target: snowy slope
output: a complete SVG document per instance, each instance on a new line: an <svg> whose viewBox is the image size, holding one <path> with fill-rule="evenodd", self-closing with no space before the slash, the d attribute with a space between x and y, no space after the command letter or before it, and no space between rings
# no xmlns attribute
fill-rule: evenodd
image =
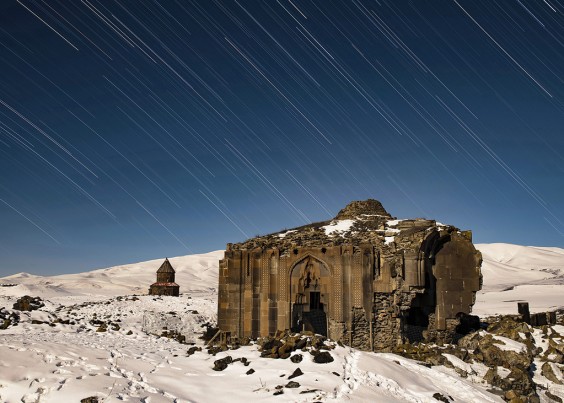
<svg viewBox="0 0 564 403"><path fill-rule="evenodd" d="M564 307L564 262L564 249L552 247L533 247L499 243L493 244L476 244L477 249L482 252L483 260L482 268L483 280L483 289L478 293L473 311L476 314L483 316L488 315L516 313L517 302L524 301L529 302L531 312L540 312Z"/></svg>
<svg viewBox="0 0 564 403"><path fill-rule="evenodd" d="M17 287L0 287L0 295L30 295L43 297L80 296L112 296L132 294L147 294L149 285L156 281L156 272L165 259L157 259L149 261L101 269L83 273L43 277L25 273L21 273L0 279L0 283L17 283ZM223 257L223 251L215 251L210 253L168 258L176 272L176 282L181 285L181 292L208 290L217 288L218 264L219 259Z"/></svg>

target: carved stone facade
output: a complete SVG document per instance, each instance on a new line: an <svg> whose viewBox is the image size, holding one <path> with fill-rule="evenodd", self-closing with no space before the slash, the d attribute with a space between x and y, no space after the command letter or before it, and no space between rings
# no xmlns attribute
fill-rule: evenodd
<svg viewBox="0 0 564 403"><path fill-rule="evenodd" d="M219 268L218 326L238 337L261 337L285 329L313 331L357 348L388 351L402 341L434 340L450 340L454 336L460 315L470 313L477 292L481 287L481 256L471 243L471 233L428 220L394 220L375 199L350 204L332 220L252 239L240 244L229 244Z"/></svg>
<svg viewBox="0 0 564 403"><path fill-rule="evenodd" d="M163 263L157 271L157 281L150 286L149 291L149 295L174 296L179 296L179 285L175 283L175 270L167 259L167 257Z"/></svg>

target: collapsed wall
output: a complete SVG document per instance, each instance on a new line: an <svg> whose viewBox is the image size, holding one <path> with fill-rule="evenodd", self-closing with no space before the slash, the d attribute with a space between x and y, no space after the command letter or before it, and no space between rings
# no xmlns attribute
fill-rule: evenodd
<svg viewBox="0 0 564 403"><path fill-rule="evenodd" d="M471 231L461 231L452 226L425 219L398 220L393 218L377 200L368 200L349 203L334 219L251 239L239 244L228 244L219 268L218 325L220 329L231 333L232 337L257 337L275 334L277 330L290 329L295 331L310 330L357 348L388 352L400 342L426 340L451 341L455 336L461 317L470 313L475 300L475 294L481 287L481 255L471 243Z"/></svg>

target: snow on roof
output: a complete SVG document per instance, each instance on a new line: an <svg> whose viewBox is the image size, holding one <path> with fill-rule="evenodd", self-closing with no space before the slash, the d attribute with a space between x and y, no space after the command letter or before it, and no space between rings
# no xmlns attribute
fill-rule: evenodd
<svg viewBox="0 0 564 403"><path fill-rule="evenodd" d="M326 235L335 235L349 231L352 225L354 224L355 220L349 219L342 220L334 220L328 225L321 227L325 232Z"/></svg>
<svg viewBox="0 0 564 403"><path fill-rule="evenodd" d="M280 238L284 238L285 236L295 232L297 232L297 230L288 230L286 231L278 234L279 239Z"/></svg>

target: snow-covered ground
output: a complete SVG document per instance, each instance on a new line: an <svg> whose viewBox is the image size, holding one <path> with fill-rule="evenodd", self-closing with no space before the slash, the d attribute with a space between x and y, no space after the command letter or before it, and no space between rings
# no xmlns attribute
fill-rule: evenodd
<svg viewBox="0 0 564 403"><path fill-rule="evenodd" d="M179 298L146 296L147 289L163 259L76 274L47 277L19 274L0 279L0 284L18 284L11 287L0 287L0 306L10 310L17 297L24 295L39 296L45 300L46 306L36 311L20 313L20 324L0 331L0 402L77 402L89 396L98 396L100 401L163 402L340 401L362 402L371 401L383 402L394 401L435 402L434 394L451 397L454 401L473 402L504 401L487 391L490 387L475 377L462 378L453 369L440 366L429 368L411 360L390 354L375 354L342 347L330 351L335 361L327 364L316 364L309 353L303 353L304 360L296 364L289 360L262 358L255 344L209 356L205 349L188 356L189 346L168 338L145 334L142 329L152 311L181 320L187 333L200 333L205 322L214 322L216 318L218 260L222 257L222 250L205 254L170 258L183 294ZM533 312L564 306L564 250L556 248L537 248L503 244L477 245L483 254L484 287L477 297L475 312L483 315L516 312L516 301L529 301ZM246 358L250 363L235 362L220 372L212 370L215 361L228 355L234 358ZM298 366L304 374L292 380L301 384L298 388L282 388L284 394L275 396L276 386L289 384L288 377ZM448 359L463 366L469 365L453 356ZM203 348L203 341L188 337ZM106 331L98 331L103 321Z"/></svg>

